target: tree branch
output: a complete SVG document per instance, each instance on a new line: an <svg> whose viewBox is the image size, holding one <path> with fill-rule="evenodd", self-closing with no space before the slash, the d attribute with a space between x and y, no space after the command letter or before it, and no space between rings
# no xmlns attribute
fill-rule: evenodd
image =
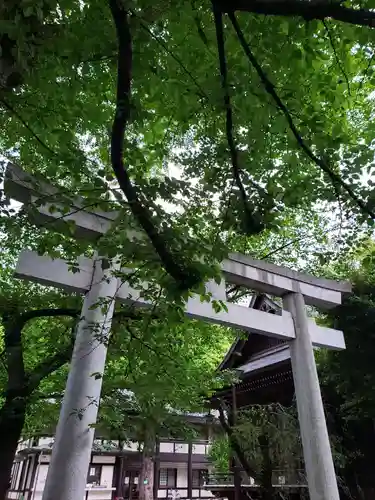
<svg viewBox="0 0 375 500"><path fill-rule="evenodd" d="M247 228L253 228L252 233L258 234L264 227L255 221L254 214L254 210L250 202L241 178L241 168L240 168L238 152L235 142L233 128L233 113L229 91L227 65L225 53L225 46L222 14L212 2L217 42L221 82L224 98L224 103L226 118L226 135L230 154L232 169L234 180L239 190L246 218L245 224ZM259 191L259 187L250 179L249 180Z"/></svg>
<svg viewBox="0 0 375 500"><path fill-rule="evenodd" d="M110 8L116 29L118 41L118 63L116 109L112 127L111 142L111 157L112 167L121 188L127 198L131 210L135 218L146 233L157 253L167 273L180 285L181 289L188 289L193 287L201 281L200 273L190 266L189 268L180 263L181 257L172 254L161 233L154 223L147 207L142 204L137 188L132 183L123 161L125 131L130 117L130 102L132 71L132 42L129 24L129 14L118 0L108 0Z"/></svg>
<svg viewBox="0 0 375 500"><path fill-rule="evenodd" d="M339 58L337 53L332 35L328 25L325 20L321 20L327 33L330 43L332 49L334 54L337 65L343 75L344 79L345 79L348 91L348 94L351 95L351 91L350 86L349 79L341 62Z"/></svg>
<svg viewBox="0 0 375 500"><path fill-rule="evenodd" d="M356 194L351 187L342 180L342 178L331 169L325 160L315 155L302 137L295 125L289 111L277 93L275 87L266 75L252 52L249 45L246 41L243 33L234 14L231 12L229 16L243 49L249 60L249 61L256 71L265 89L275 101L278 107L285 117L290 129L299 145L304 152L322 171L328 175L331 180L333 185L340 186L347 192L349 196L361 210L364 213L375 220L375 212L359 197Z"/></svg>
<svg viewBox="0 0 375 500"><path fill-rule="evenodd" d="M53 156L57 156L57 153L50 148L47 144L43 142L40 138L32 129L28 124L22 117L17 110L2 97L0 101L10 113L12 113L22 124L36 140L39 144Z"/></svg>
<svg viewBox="0 0 375 500"><path fill-rule="evenodd" d="M231 447L236 454L238 459L246 473L251 477L256 479L258 475L254 469L250 465L235 435L231 426L227 421L224 414L223 403L222 401L218 400L217 408L219 412L219 420L222 427L226 433L229 439Z"/></svg>
<svg viewBox="0 0 375 500"><path fill-rule="evenodd" d="M215 0L215 4L220 8L223 13L232 13L236 11L241 11L269 15L277 15L289 17L294 16L298 16L308 21L315 19L321 20L329 18L351 24L373 27L375 27L375 12L367 9L356 9L344 6L341 1L313 0L308 1L304 0Z"/></svg>
<svg viewBox="0 0 375 500"><path fill-rule="evenodd" d="M8 380L6 392L6 397L18 396L28 396L39 383L43 376L39 380L33 388L29 387L30 375L26 374L24 366L22 340L22 331L26 323L31 320L41 317L50 317L67 316L76 317L78 314L77 310L65 308L57 309L51 309L41 309L33 310L13 316L3 314L3 321L5 325L5 350L7 357L7 370Z"/></svg>
<svg viewBox="0 0 375 500"><path fill-rule="evenodd" d="M197 88L199 92L199 97L203 98L207 101L209 101L209 97L192 73L187 69L182 60L171 51L166 43L161 39L154 34L148 27L139 17L136 13L132 12L133 15L137 17L140 21L140 25L165 51L168 54L174 59L184 72L191 80Z"/></svg>
<svg viewBox="0 0 375 500"><path fill-rule="evenodd" d="M227 72L227 66L225 52L225 47L222 14L215 8L215 4L213 2L213 9L217 41L221 82L222 88L224 95L224 104L226 116L226 130L227 140L231 157L232 169L236 184L240 192L242 200L246 205L247 199L247 195L240 176L240 170L238 158L238 153L234 139L233 128L233 114L229 92Z"/></svg>
<svg viewBox="0 0 375 500"><path fill-rule="evenodd" d="M7 374L7 385L5 393L5 397L9 399L20 397L26 398L30 393L29 382L29 377L25 372L23 355L22 334L22 330L27 322L38 317L77 316L77 310L67 309L38 309L19 314L3 314L3 321L5 328L5 333L4 337L5 343L6 362Z"/></svg>
<svg viewBox="0 0 375 500"><path fill-rule="evenodd" d="M39 309L33 310L23 313L18 316L19 325L21 325L21 329L25 324L25 323L32 319L35 319L41 317L57 317L62 316L77 317L79 313L78 309L66 308L54 308L56 309L49 308L44 309Z"/></svg>
<svg viewBox="0 0 375 500"><path fill-rule="evenodd" d="M47 359L39 363L32 371L27 377L27 382L26 384L29 397L33 392L39 385L41 381L49 375L61 368L64 364L69 362L73 353L74 341L73 341L63 349L52 355Z"/></svg>

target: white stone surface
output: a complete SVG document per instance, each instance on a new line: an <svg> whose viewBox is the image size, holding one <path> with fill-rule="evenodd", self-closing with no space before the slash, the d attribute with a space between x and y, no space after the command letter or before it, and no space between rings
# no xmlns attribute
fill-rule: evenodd
<svg viewBox="0 0 375 500"><path fill-rule="evenodd" d="M298 279L299 273L295 273L295 277L293 278L255 267L258 264L250 265L251 259L245 259L250 263L246 264L229 258L222 262L222 267L223 273L228 282L249 287L263 292L278 296L282 296L287 292L301 292L305 297L307 304L325 308L329 308L336 305L341 304L341 298L342 292L337 290L323 287L316 284L310 284ZM278 266L267 264L272 269L286 269ZM315 279L316 283L320 283L318 279ZM323 280L325 285L327 280Z"/></svg>

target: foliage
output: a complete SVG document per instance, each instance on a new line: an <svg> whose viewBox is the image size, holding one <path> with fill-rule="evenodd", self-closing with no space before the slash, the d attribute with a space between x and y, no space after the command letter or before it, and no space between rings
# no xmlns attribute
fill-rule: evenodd
<svg viewBox="0 0 375 500"><path fill-rule="evenodd" d="M234 337L233 333L225 328L191 320L171 314L161 321L151 312L145 311L131 320L127 318L127 309L118 307L115 313L103 386L103 397L100 410L100 423L107 433L130 433L122 439L128 439L137 432L135 428L154 421L157 432L171 433L176 425L181 431L181 420L176 413L172 416L169 409L180 412L202 411L205 402L213 390L221 385L226 378L215 373L216 368ZM66 335L70 339L71 320L52 318L37 318L27 324L22 331L22 344L25 369L30 373L51 356L66 342ZM66 364L42 380L31 398L24 430L25 435L53 433L65 385L68 368ZM17 313L48 306L58 308L70 305L79 311L80 303L79 297L70 297L42 287L9 280L5 274L1 289L1 304L2 314ZM0 365L0 388L4 390L6 383L6 364ZM124 425L129 416L128 411L137 413L138 417L129 424ZM133 393L133 401L128 401L126 394Z"/></svg>
<svg viewBox="0 0 375 500"><path fill-rule="evenodd" d="M123 153L124 169L138 191L138 199L163 240L162 247L170 252L174 262L193 264L203 276L212 272L212 263L220 259L225 252L241 245L258 254L253 235L259 231L248 226L243 217L250 212L258 228L263 228L271 240L294 220L293 212L297 209L302 220L313 211L337 210L342 218L354 217L345 239L358 235L358 225L372 217L373 197L373 101L368 98L372 91L373 30L345 22L300 17L274 16L272 11L238 14L238 19L254 57L288 111L286 115L244 52L237 34L225 17L224 33L228 83L233 119L232 134L237 152L237 171L228 154L225 109L218 62L216 32L210 4L182 3L176 0L160 0L151 6L144 0L126 3L132 46L131 93L126 112L128 119ZM110 158L111 121L118 103L115 96L117 39L110 4L97 0L87 3L71 0L32 2L24 0L17 5L7 0L2 7L1 68L18 68L16 83L1 90L2 122L1 153L34 174L42 174L71 193L84 195L87 205L103 209L120 209L119 223L108 238L98 245L109 254L120 253L130 261L146 263L151 275L161 256L151 236L141 245L131 243L124 232L125 226L146 228L131 203L126 203L123 187L116 180ZM2 221L8 247L17 248L28 245L46 252L77 254L84 250L84 244L75 242L70 237L33 229L20 213L11 213L5 204ZM308 156L292 132L289 115L301 138L319 161ZM246 193L246 201L241 194L241 183Z"/></svg>
<svg viewBox="0 0 375 500"><path fill-rule="evenodd" d="M330 2L283 2L267 2L256 0L236 17L240 31L224 0L212 2L217 12L215 25L211 3L159 0L115 1L45 0L37 2L5 0L0 8L0 88L1 124L0 153L30 173L54 183L62 191L51 199L43 192L38 203L52 202L51 210L69 214L71 196L82 195L85 207L119 212L109 233L93 243L74 239L74 224L66 224L64 232L54 232L48 223L33 226L27 211L19 210L3 193L0 202L0 240L3 264L9 266L23 247L73 260L81 254L121 255L123 265L137 269L133 280L150 282L149 296L157 306L159 321L146 314L138 324L117 325L105 377L109 415L100 417L106 425L120 426L113 392L121 386L135 393L137 408L145 415L156 414L155 430L166 419L165 404L185 410L202 404L197 388L204 394L218 382L212 375L211 352L220 353L229 333L222 329L198 326L181 318L181 288L192 288L202 293L197 281L218 274L216 265L229 250L241 251L329 275L331 262L343 248L349 252L362 239L371 237L374 217L374 104L373 97L375 40L372 25L372 0L365 1L360 12L355 4ZM63 320L39 320L24 331L26 368L31 369L60 343ZM355 407L371 414L371 403L355 398L349 381L338 376L337 385ZM54 382L51 377L42 382L41 393L62 392L63 369ZM47 302L39 288L29 287L28 300ZM52 417L58 403L32 403L34 412L47 408ZM68 300L64 295L50 295L50 304ZM140 230L141 240L131 240L128 229ZM340 373L341 365L332 354L329 362ZM257 422L246 438L257 440ZM372 310L371 297L361 312ZM3 300L7 303L7 287L2 284ZM339 273L346 274L350 266L344 264ZM357 384L361 373L352 372ZM369 391L371 380L362 385ZM29 422L29 430L39 427Z"/></svg>
<svg viewBox="0 0 375 500"><path fill-rule="evenodd" d="M185 319L172 327L165 321L149 321L146 330L143 323L129 324L119 330L116 341L112 346L104 377L104 395L102 400L98 426L125 439L129 439L136 434L141 442L146 432L156 437L192 437L191 430L186 424L185 413L198 412L208 412L204 409L208 397L215 389L223 384L226 378L216 372L216 368L230 344L233 335L225 328Z"/></svg>
<svg viewBox="0 0 375 500"><path fill-rule="evenodd" d="M374 342L373 328L375 317L375 290L371 269L365 282L361 278L355 282L353 294L345 300L341 307L329 314L329 318L336 328L344 330L346 343L346 350L339 353L334 352L320 353L318 359L321 382L326 411L336 457L336 463L347 493L356 496L361 489L365 490L374 487L371 470L373 470L374 464L372 449L375 438L373 423L375 415L373 392L375 384L375 375L372 357Z"/></svg>
<svg viewBox="0 0 375 500"><path fill-rule="evenodd" d="M71 338L72 321L71 317L37 317L27 322L22 331L22 348L24 368L27 374L27 383L32 382L33 372L37 373L42 363L68 347L71 352ZM10 281L6 269L1 273L0 300L0 315L3 325L7 325L8 320L33 310L67 308L78 310L79 303L77 297L73 297L59 293L54 290L47 290L41 291L40 287L24 283L20 281ZM4 326L1 330L1 341L0 389L2 397L5 393L5 388L7 384L9 365L8 353L4 341ZM55 373L49 380L52 390Z"/></svg>
<svg viewBox="0 0 375 500"><path fill-rule="evenodd" d="M230 470L231 456L260 487L264 498L278 498L274 490L275 473L287 477L287 481L296 484L295 482L301 480L300 471L303 467L302 449L300 439L298 422L295 407L285 408L278 404L271 404L267 405L252 405L239 411L234 424L230 415L224 420L225 436L216 436L210 452L210 457L216 471L226 473ZM223 412L220 419L223 425Z"/></svg>
<svg viewBox="0 0 375 500"><path fill-rule="evenodd" d="M374 338L373 331L375 304L374 269L374 242L370 239L365 239L362 244L340 256L339 261L327 263L323 269L324 274L337 279L350 278L353 286L353 293L344 298L342 305L326 313L324 320L325 324L343 331L345 336L346 350L339 352L319 350L316 354L320 380L336 467L344 497L350 498L364 495L374 487L371 471L374 467L372 449L375 438L373 424L375 413L373 390L375 383L373 361L371 355L374 348Z"/></svg>
<svg viewBox="0 0 375 500"><path fill-rule="evenodd" d="M213 464L215 471L222 473L229 473L230 453L230 449L229 442L227 436L221 435L215 437L211 446L208 457L210 462Z"/></svg>
<svg viewBox="0 0 375 500"><path fill-rule="evenodd" d="M293 408L284 408L278 404L266 405L255 405L239 413L239 418L234 430L238 441L241 445L254 471L261 477L265 468L269 467L271 471L276 469L287 470L299 469L301 466L301 460L302 454L297 417Z"/></svg>

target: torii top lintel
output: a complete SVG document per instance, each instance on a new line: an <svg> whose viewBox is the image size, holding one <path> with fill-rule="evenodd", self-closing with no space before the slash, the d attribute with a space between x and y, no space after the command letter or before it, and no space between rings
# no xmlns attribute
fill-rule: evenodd
<svg viewBox="0 0 375 500"><path fill-rule="evenodd" d="M325 308L329 308L341 303L342 294L350 293L351 289L350 283L318 278L297 272L290 269L267 262L253 259L245 255L235 253L228 256L221 264L223 276L226 282L240 285L277 296L281 296L291 292L301 292L304 296L307 304ZM13 164L8 164L5 179L5 189L8 196L33 208L33 221L37 224L44 220L58 219L57 230L63 230L64 221L74 220L76 229L75 237L91 239L107 232L116 218L117 212L105 212L98 210L90 210L85 208L85 200L79 197L69 198L72 210L66 214L56 212L50 213L51 197L54 205L58 205L64 197L66 204L67 195L46 181L38 181L32 176Z"/></svg>

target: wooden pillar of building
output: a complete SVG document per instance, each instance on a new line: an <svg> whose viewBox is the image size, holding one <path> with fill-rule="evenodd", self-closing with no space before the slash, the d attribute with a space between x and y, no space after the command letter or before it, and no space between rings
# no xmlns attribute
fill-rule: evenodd
<svg viewBox="0 0 375 500"><path fill-rule="evenodd" d="M159 483L160 467L160 442L156 439L155 448L154 469L153 495L154 499L155 500L157 500L158 496Z"/></svg>
<svg viewBox="0 0 375 500"><path fill-rule="evenodd" d="M233 458L232 462L233 466L234 488L234 500L240 500L241 496L241 478L240 467L235 453L233 453ZM237 406L236 387L234 384L232 387L232 414L231 423L234 428L237 422Z"/></svg>
<svg viewBox="0 0 375 500"><path fill-rule="evenodd" d="M193 445L192 441L189 441L188 446L188 479L187 483L188 485L187 492L187 496L189 500L191 500L193 495L192 493L193 487L193 474L192 461Z"/></svg>
<svg viewBox="0 0 375 500"><path fill-rule="evenodd" d="M123 481L124 465L124 461L125 459L123 455L120 455L116 457L115 465L114 480L113 486L117 489L115 489L115 498L121 498L123 495L123 487L124 479Z"/></svg>
<svg viewBox="0 0 375 500"><path fill-rule="evenodd" d="M30 474L30 477L28 490L29 490L27 495L25 495L25 499L31 500L33 498L34 492L36 488L36 484L39 472L40 464L42 453L42 451L41 451L35 455L32 467L32 470Z"/></svg>

